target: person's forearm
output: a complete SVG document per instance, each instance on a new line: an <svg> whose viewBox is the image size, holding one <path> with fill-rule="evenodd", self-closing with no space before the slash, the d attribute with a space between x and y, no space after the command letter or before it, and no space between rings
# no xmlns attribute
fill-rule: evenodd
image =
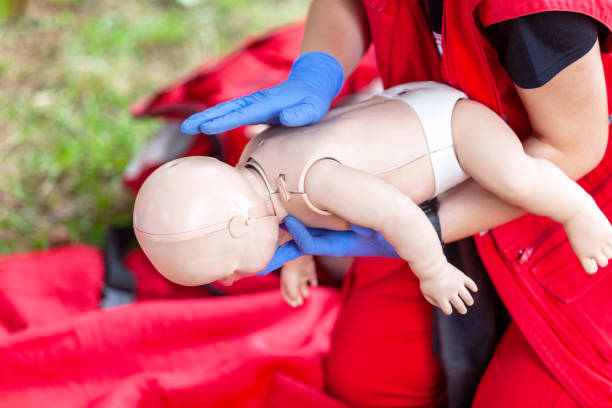
<svg viewBox="0 0 612 408"><path fill-rule="evenodd" d="M304 36L299 54L315 51L327 52L332 55L342 64L346 78L350 75L357 65L370 44L370 38L366 15L360 0L313 0L309 10Z"/></svg>
<svg viewBox="0 0 612 408"><path fill-rule="evenodd" d="M448 243L459 240L510 221L524 214L522 209L510 205L502 201L494 195L477 184L474 180L470 179L439 197L439 207L438 214L443 242Z"/></svg>
<svg viewBox="0 0 612 408"><path fill-rule="evenodd" d="M546 159L556 165L573 180L577 180L586 174L600 162L605 152L608 139L608 113L605 80L598 42L586 55L567 67L542 87L531 89L522 89L517 86L517 91L526 110L533 130L533 136L523 143L526 153L533 157ZM472 179L440 196L439 216L443 242L451 242L500 225L525 214L523 210L507 204L475 183Z"/></svg>

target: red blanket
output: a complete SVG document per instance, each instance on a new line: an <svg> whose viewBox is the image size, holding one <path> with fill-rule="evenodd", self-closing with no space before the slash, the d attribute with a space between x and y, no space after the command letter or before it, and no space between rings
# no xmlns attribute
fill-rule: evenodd
<svg viewBox="0 0 612 408"><path fill-rule="evenodd" d="M127 261L138 277L140 295L143 282L149 300L104 310L98 308L103 277L103 262L98 249L86 246L75 246L0 258L0 406L5 407L186 407L343 406L323 393L322 358L329 346L329 335L339 308L338 294L332 289L321 288L313 291L305 306L294 310L285 304L277 288L256 293L217 298L193 298L202 293L202 288L180 288L160 279L154 270L143 263L140 251L130 255ZM175 297L162 300L154 296Z"/></svg>

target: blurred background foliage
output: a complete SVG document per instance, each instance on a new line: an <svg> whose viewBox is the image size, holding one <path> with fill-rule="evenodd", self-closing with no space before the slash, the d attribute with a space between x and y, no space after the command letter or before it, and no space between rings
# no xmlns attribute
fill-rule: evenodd
<svg viewBox="0 0 612 408"><path fill-rule="evenodd" d="M304 17L309 0L28 0L0 0L0 253L47 247L55 243L82 242L103 245L105 227L111 223L128 223L131 215L132 197L121 185L121 173L130 159L162 125L154 120L136 120L129 117L128 106L137 99L176 80L194 69L203 58L209 60L237 45L245 36Z"/></svg>

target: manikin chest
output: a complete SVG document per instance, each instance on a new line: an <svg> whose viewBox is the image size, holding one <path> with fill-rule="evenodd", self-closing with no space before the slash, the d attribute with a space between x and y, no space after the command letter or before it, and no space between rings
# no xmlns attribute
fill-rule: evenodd
<svg viewBox="0 0 612 408"><path fill-rule="evenodd" d="M266 179L273 197L281 201L288 214L293 215L309 226L343 229L347 227L346 222L315 206L311 203L305 190L305 180L312 165L319 160L328 159L336 160L342 164L381 177L418 201L426 200L433 190L433 182L422 183L432 174L428 156L429 150L418 117L412 108L404 102L378 97L374 97L363 102L334 110L316 124L299 128L271 128L252 139L243 151L239 165L249 164L256 168Z"/></svg>

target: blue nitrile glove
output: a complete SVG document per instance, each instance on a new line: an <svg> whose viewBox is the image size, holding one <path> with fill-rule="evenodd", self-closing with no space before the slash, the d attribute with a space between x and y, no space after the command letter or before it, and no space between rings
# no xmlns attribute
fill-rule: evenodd
<svg viewBox="0 0 612 408"><path fill-rule="evenodd" d="M269 124L281 124L291 127L307 125L318 121L327 113L332 99L340 92L344 78L344 73L341 65L332 55L322 52L309 52L299 57L293 64L287 80L273 87L257 91L249 95L222 103L204 111L191 116L182 123L181 132L188 134L197 134L201 132L207 134L218 134L245 125L264 123Z"/></svg>
<svg viewBox="0 0 612 408"><path fill-rule="evenodd" d="M395 258L399 257L395 250L385 239L381 233L368 228L350 224L351 231L339 231L305 227L300 221L293 217L287 216L284 221L287 229L294 238L278 248L268 266L260 275L266 274L280 267L286 262L297 258L302 255L324 255L337 257L348 256L373 257L388 257Z"/></svg>

